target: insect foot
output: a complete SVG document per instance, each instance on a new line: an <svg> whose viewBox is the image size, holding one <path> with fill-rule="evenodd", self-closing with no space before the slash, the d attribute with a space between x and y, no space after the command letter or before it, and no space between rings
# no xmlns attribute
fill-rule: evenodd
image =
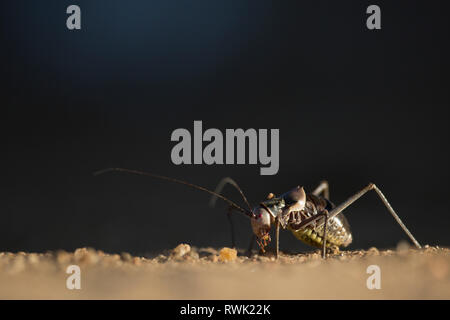
<svg viewBox="0 0 450 320"><path fill-rule="evenodd" d="M246 159L248 159L248 164L260 164L266 166L260 168L260 175L276 175L279 169L279 129L270 129L270 156L268 152L268 129L260 129L256 130L251 128L245 131L242 129L225 129L225 148L223 133L218 129L210 128L203 132L202 121L194 121L194 127L193 140L190 132L187 129L179 128L173 131L171 137L171 141L179 142L172 148L171 155L171 160L175 165L186 164L246 164ZM203 142L210 142L204 147ZM248 153L246 153L246 147L248 144ZM192 148L192 139L193 141L193 151Z"/></svg>

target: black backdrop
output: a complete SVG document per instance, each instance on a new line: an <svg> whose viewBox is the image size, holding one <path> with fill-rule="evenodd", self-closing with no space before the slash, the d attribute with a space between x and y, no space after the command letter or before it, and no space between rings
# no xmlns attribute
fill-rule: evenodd
<svg viewBox="0 0 450 320"><path fill-rule="evenodd" d="M441 1L376 1L382 11L382 30L370 31L365 27L367 1L73 1L10 1L1 2L1 41L0 60L2 80L2 149L0 247L2 251L66 249L89 246L108 251L153 252L184 242L199 246L228 246L230 239L224 204L215 209L208 208L208 195L184 187L140 177L117 174L93 177L92 172L112 165L150 171L190 181L211 188L224 176L234 177L254 205L270 192L281 193L300 183L310 190L322 179L330 180L332 201L339 203L372 180L379 185L420 242L449 246L448 180L449 36L448 12ZM205 128L280 128L280 170L276 176L260 176L259 166L241 165L206 166L174 166L170 160L170 133L178 127L192 129L194 120L202 120ZM392 247L405 237L374 193L370 194L346 211L354 234L353 248ZM66 27L66 7L78 3L82 12L82 30L69 32ZM244 216L236 218L239 247L247 246L250 228ZM281 235L281 249L299 251L308 249L286 232ZM237 191L227 188L226 195L240 202Z"/></svg>

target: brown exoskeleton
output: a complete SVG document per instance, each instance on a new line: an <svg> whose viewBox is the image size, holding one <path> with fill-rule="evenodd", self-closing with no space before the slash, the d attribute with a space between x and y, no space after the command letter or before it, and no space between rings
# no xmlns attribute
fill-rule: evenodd
<svg viewBox="0 0 450 320"><path fill-rule="evenodd" d="M280 228L289 229L296 238L309 245L322 248L322 256L326 259L326 248L331 247L347 247L352 241L352 235L346 218L341 212L370 190L374 190L378 195L391 214L418 249L420 245L403 223L378 187L372 182L337 207L329 199L329 188L328 183L324 181L311 193L305 193L303 187L298 186L287 192L277 197L270 193L266 199L252 209L240 187L231 178L224 178L219 184L215 191L180 180L145 172L120 168L110 168L94 173L96 175L111 171L118 171L147 176L183 184L206 192L212 195L210 204L213 205L218 197L229 204L228 216L230 220L232 232L232 246L235 247L234 229L231 218L231 210L237 210L250 218L252 229L257 242L263 251L271 240L270 235L271 227L275 226L275 240L276 258L279 254L279 234ZM239 191L248 209L244 209L232 201L220 194L225 184L231 184Z"/></svg>

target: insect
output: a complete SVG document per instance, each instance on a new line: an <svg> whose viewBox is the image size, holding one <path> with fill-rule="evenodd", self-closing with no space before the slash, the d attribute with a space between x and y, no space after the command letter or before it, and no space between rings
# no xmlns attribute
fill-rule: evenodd
<svg viewBox="0 0 450 320"><path fill-rule="evenodd" d="M326 259L327 248L334 247L347 247L352 241L352 236L348 222L342 212L369 191L375 191L390 213L417 248L421 248L421 246L401 220L379 188L372 182L336 207L329 199L329 184L324 180L312 193L306 193L303 187L298 186L279 196L270 193L265 200L252 208L240 187L230 178L224 178L218 185L215 191L184 181L156 174L123 168L109 168L93 173L97 175L113 171L123 172L151 177L181 184L209 193L212 197L209 205L214 206L216 200L220 199L228 203L228 216L231 226L232 246L235 247L234 227L231 218L231 212L237 211L249 217L254 235L252 239L255 239L263 252L271 241L270 233L273 226L275 230L275 257L279 257L279 235L280 229L290 230L297 239L309 245L322 249L322 257ZM222 190L228 183L239 191L248 209L243 208L221 194ZM250 249L253 245L253 240Z"/></svg>

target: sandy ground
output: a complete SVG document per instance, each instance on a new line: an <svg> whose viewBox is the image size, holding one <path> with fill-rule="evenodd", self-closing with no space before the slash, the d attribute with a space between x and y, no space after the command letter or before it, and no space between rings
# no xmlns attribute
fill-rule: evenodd
<svg viewBox="0 0 450 320"><path fill-rule="evenodd" d="M450 249L428 246L420 250L411 249L402 245L395 250L379 250L372 248L367 251L351 251L335 252L324 262L318 253L292 255L284 254L276 261L270 254L263 256L256 254L250 257L240 254L235 258L233 250L221 251L212 248L198 249L181 244L175 249L153 257L134 257L129 254L108 254L91 249L81 248L72 253L61 251L42 254L30 253L0 253L0 299L450 299ZM81 289L67 290L66 283L69 276L66 272L68 265L79 265L81 272L80 280ZM366 268L371 265L379 265L381 273L381 289L368 290L366 282L369 275Z"/></svg>

